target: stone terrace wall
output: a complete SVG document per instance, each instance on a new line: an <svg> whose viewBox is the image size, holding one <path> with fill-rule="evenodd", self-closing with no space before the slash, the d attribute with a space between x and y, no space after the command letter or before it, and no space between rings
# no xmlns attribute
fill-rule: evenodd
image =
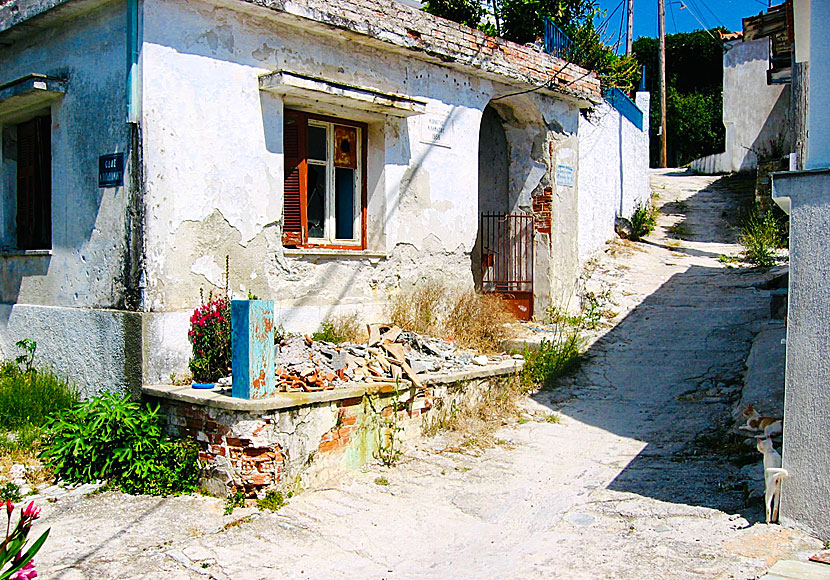
<svg viewBox="0 0 830 580"><path fill-rule="evenodd" d="M168 432L171 436L193 438L200 445L200 458L207 466L204 483L208 492L224 498L231 490L242 490L249 496L260 494L268 488L285 488L308 487L330 480L345 470L376 460L378 442L392 425L403 429L394 436L401 442L411 441L421 436L422 422L441 409L459 406L460 399L474 400L497 382L514 380L512 374L429 386L422 389L406 387L396 393L394 385L384 384L373 387L374 393L270 411L247 411L222 409L201 404L148 396L152 403L160 403L167 416ZM316 394L309 394L309 400L313 400Z"/></svg>
<svg viewBox="0 0 830 580"><path fill-rule="evenodd" d="M363 35L410 50L419 52L448 64L455 64L479 69L488 75L536 85L551 83L550 90L596 103L600 102L600 84L596 74L532 48L498 38L397 2L386 0L242 0L250 4L264 7Z"/></svg>

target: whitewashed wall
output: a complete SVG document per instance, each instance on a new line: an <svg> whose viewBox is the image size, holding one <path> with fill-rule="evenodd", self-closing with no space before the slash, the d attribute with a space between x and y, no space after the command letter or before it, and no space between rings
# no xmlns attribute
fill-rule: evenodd
<svg viewBox="0 0 830 580"><path fill-rule="evenodd" d="M470 256L478 226L478 141L482 112L493 96L511 91L506 87L394 51L346 40L340 34L302 22L302 28L264 12L243 14L205 3L147 0L144 4L144 44L142 54L144 146L147 181L147 306L157 313L147 325L147 342L159 345L159 352L150 354L145 380L165 378L171 363L183 367L189 352L185 341L187 320L202 288L222 286L225 255L230 256L230 284L235 296L255 295L276 300L279 320L288 330L312 332L327 315L358 310L366 319L381 318L389 296L425 278L441 278L461 286L473 286ZM284 251L280 242L283 198L282 114L285 107L299 104L259 90L258 76L281 69L390 93L402 94L425 101L427 114L402 119L353 108L301 102L305 109L369 124L367 252ZM557 98L535 95L529 101L537 119L510 118L505 129L511 142L510 189L528 198L535 188L549 184L550 160L566 154L576 163L576 144L566 139L576 134L578 107ZM576 276L575 191L570 192L574 202L561 205L558 220L574 231L553 246L556 277ZM450 127L444 146L424 142L422 126L430 115L446 119ZM527 177L540 158L544 171L534 182Z"/></svg>
<svg viewBox="0 0 830 580"><path fill-rule="evenodd" d="M644 129L640 130L608 103L602 103L591 115L579 117L579 171L578 180L579 200L578 204L579 226L579 259L582 263L603 247L606 242L614 237L614 222L616 215L630 218L637 204L648 202L650 194L648 174L649 150L648 120L649 116L649 93L637 93L636 102L644 114Z"/></svg>

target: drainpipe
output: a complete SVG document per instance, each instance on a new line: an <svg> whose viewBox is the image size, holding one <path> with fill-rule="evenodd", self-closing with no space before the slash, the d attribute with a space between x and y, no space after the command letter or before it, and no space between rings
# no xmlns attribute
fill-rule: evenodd
<svg viewBox="0 0 830 580"><path fill-rule="evenodd" d="M126 119L130 132L129 162L131 179L127 215L127 258L124 271L127 288L126 305L128 310L146 311L146 288L144 234L145 217L143 163L141 129L141 50L143 39L143 0L126 0L127 8L127 20L126 57L127 72L125 91L127 115Z"/></svg>

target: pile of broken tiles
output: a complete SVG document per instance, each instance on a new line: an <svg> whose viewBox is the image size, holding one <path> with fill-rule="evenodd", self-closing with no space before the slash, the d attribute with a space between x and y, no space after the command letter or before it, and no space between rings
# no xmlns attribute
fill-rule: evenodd
<svg viewBox="0 0 830 580"><path fill-rule="evenodd" d="M481 366L512 358L508 355L487 356L461 349L452 342L404 331L399 326L372 324L369 328L369 339L366 344L334 343L313 340L306 336L290 336L279 339L275 349L276 382L279 392L312 392L342 387L361 382L393 382L407 379L417 386L422 386L418 375L425 373L454 373L476 365Z"/></svg>

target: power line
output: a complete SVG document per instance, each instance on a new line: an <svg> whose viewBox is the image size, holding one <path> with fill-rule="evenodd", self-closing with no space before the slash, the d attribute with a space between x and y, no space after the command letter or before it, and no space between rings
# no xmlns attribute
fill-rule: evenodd
<svg viewBox="0 0 830 580"><path fill-rule="evenodd" d="M709 7L705 0L700 0L701 3L706 9L713 17L718 24L724 28L726 28L726 27L723 22Z"/></svg>
<svg viewBox="0 0 830 580"><path fill-rule="evenodd" d="M722 43L713 35L709 29L691 9L689 6L681 2L681 10L685 8L689 10L689 11L694 17L701 25L706 33L722 47Z"/></svg>
<svg viewBox="0 0 830 580"><path fill-rule="evenodd" d="M614 50L617 54L621 45L622 35L624 23L626 19L626 15L627 5L621 12L619 32L618 31L618 36L614 45ZM621 4L625 4L622 1Z"/></svg>
<svg viewBox="0 0 830 580"><path fill-rule="evenodd" d="M697 4L696 0L684 0L684 3L687 4L687 8L692 12L696 12L697 14L696 18L703 28L707 29L708 31L711 27L707 21L704 14ZM681 10L683 5L681 4ZM691 8L694 7L694 10Z"/></svg>
<svg viewBox="0 0 830 580"><path fill-rule="evenodd" d="M597 32L601 35L613 16L616 12L623 4L625 0L621 0L617 6L600 24L597 28Z"/></svg>
<svg viewBox="0 0 830 580"><path fill-rule="evenodd" d="M675 34L677 34L678 30L676 23L675 18L673 7L674 2L669 2L671 3L668 3L670 13Z"/></svg>

